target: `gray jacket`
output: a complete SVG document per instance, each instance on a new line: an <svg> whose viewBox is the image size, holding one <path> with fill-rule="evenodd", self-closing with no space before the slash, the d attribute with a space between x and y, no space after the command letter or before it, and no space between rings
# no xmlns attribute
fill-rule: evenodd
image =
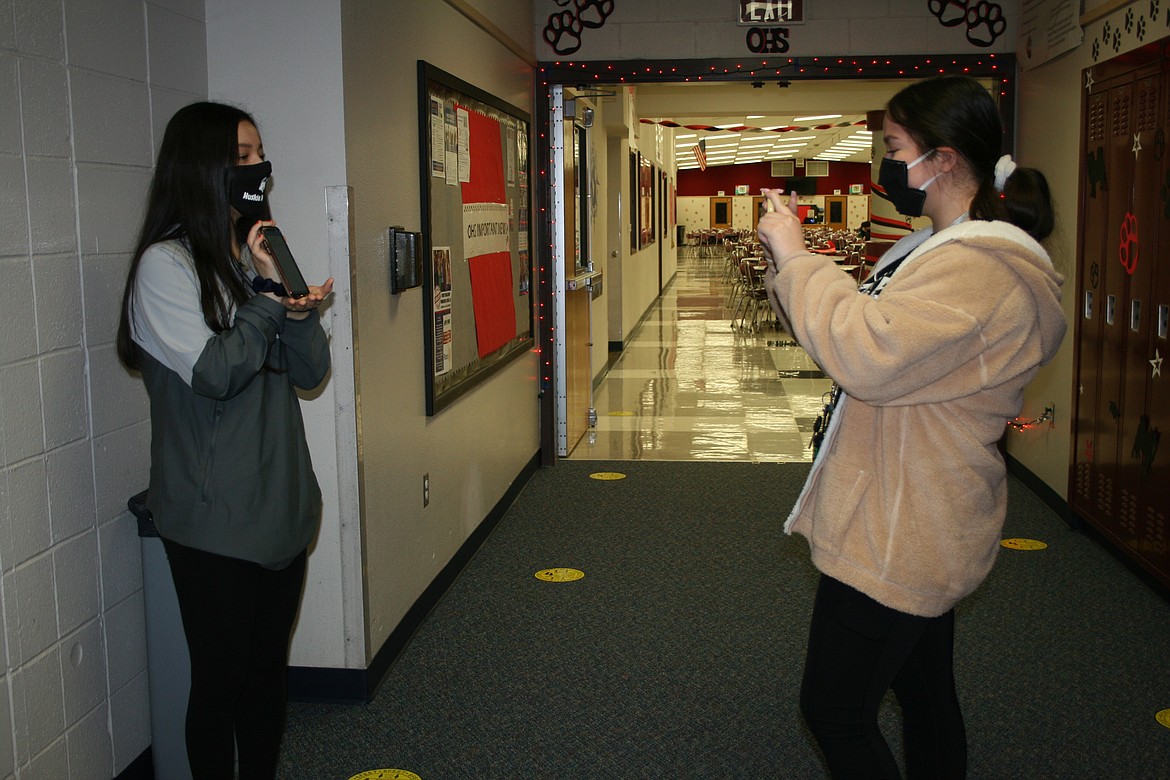
<svg viewBox="0 0 1170 780"><path fill-rule="evenodd" d="M312 389L322 382L330 367L328 341L315 310L304 320L287 319L282 304L258 294L236 309L231 329L214 334L203 321L190 256L180 242L168 242L150 247L142 258L135 288L134 339L143 349L142 372L150 400L152 431L149 506L161 535L180 544L273 567L281 566L303 551L314 538L320 518L321 494L312 469L296 388Z"/></svg>

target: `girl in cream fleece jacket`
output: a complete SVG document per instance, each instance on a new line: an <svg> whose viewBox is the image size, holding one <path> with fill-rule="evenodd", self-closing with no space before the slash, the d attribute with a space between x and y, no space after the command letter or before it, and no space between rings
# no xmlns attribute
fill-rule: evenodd
<svg viewBox="0 0 1170 780"><path fill-rule="evenodd" d="M813 614L801 701L803 715L822 748L832 777L898 777L898 767L877 726L878 706L891 686L903 708L907 768L912 777L963 777L966 770L966 737L953 679L954 604L981 584L994 562L1006 509L1006 470L996 444L1021 408L1023 388L1057 350L1066 326L1060 302L1061 277L1038 242L1052 230L1052 212L1046 184L1040 172L1018 168L998 151L1002 133L995 105L985 89L966 77L945 77L915 83L891 99L883 129L887 150L878 184L902 213L927 215L938 229L916 232L892 246L860 292L831 261L806 251L793 198L765 190L772 211L760 219L759 233L769 259L767 285L774 307L798 341L836 383L832 413L808 481L785 527L808 538L813 562L822 574Z"/></svg>

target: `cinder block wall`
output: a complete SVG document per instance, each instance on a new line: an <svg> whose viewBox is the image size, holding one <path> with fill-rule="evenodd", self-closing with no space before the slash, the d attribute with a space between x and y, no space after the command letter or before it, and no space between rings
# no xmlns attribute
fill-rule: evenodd
<svg viewBox="0 0 1170 780"><path fill-rule="evenodd" d="M139 541L125 499L144 488L149 459L147 405L141 384L117 366L113 344L123 283L161 130L176 108L207 95L207 64L204 0L6 0L0 3L0 289L5 290L5 323L0 332L0 612L0 777L115 777L151 744Z"/></svg>

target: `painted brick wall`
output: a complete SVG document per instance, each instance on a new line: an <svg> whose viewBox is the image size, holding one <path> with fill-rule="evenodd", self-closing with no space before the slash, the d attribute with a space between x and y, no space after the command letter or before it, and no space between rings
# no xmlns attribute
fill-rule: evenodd
<svg viewBox="0 0 1170 780"><path fill-rule="evenodd" d="M0 777L109 777L119 773L151 744L139 542L125 499L146 486L148 458L147 402L140 382L117 365L113 344L121 292L162 127L176 108L206 95L207 71L203 0L7 0L0 3L0 283L7 292L5 326L0 332L0 591L3 624L0 657Z"/></svg>

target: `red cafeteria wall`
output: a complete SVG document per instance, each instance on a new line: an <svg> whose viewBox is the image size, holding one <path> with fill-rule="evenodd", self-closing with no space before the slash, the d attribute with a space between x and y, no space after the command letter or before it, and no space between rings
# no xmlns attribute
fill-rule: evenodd
<svg viewBox="0 0 1170 780"><path fill-rule="evenodd" d="M734 195L737 185L748 185L750 195L758 195L761 188L776 188L787 189L787 179L771 177L771 162L749 164L714 166L704 170L694 169L678 171L678 196L715 196L722 189L727 196ZM851 184L863 184L863 194L870 194L870 176L871 166L867 163L829 163L829 176L813 178L817 195L832 195L835 189L848 195ZM803 168L796 168L797 173L802 172Z"/></svg>

